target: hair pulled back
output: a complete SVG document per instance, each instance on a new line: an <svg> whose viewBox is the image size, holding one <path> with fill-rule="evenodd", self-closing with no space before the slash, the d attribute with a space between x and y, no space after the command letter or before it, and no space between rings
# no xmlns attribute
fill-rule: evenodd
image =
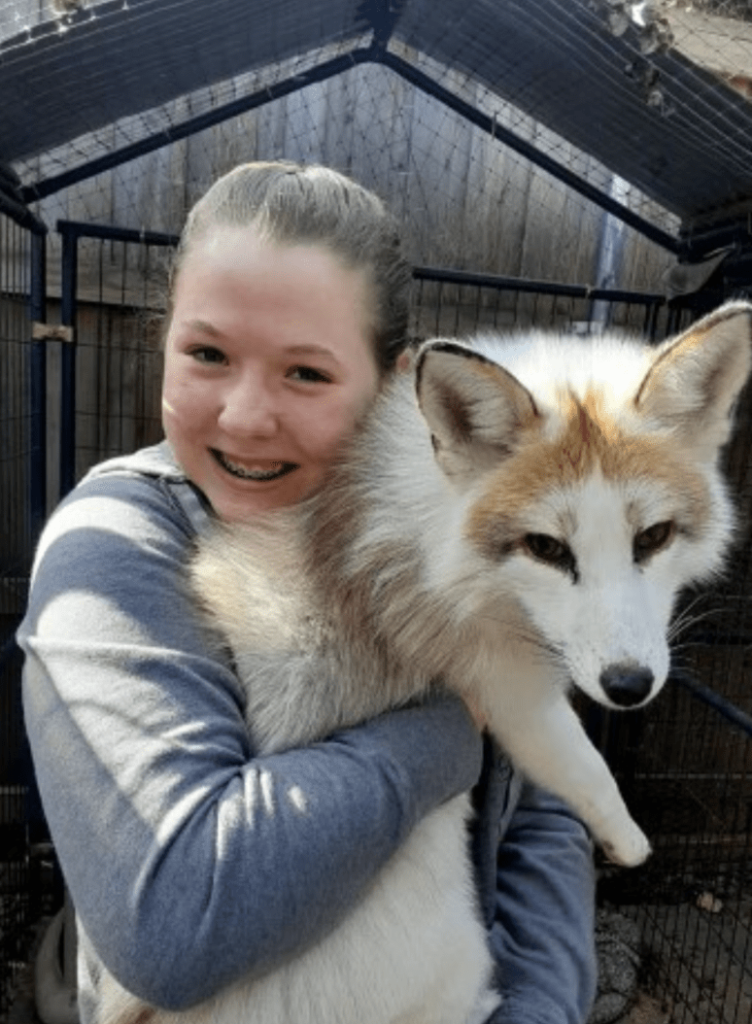
<svg viewBox="0 0 752 1024"><path fill-rule="evenodd" d="M339 172L319 165L300 165L288 162L257 162L240 165L219 179L192 208L182 233L172 270L172 287L191 245L217 227L252 227L263 239L285 245L314 244L323 246L348 269L365 271L372 303L370 322L375 359L381 373L392 369L399 353L406 343L410 268L402 253L400 236L396 221L376 195Z"/></svg>

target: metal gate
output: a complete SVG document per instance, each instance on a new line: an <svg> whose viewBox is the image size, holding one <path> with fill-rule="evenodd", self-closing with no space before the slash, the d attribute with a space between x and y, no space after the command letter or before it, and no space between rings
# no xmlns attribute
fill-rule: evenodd
<svg viewBox="0 0 752 1024"><path fill-rule="evenodd" d="M34 805L30 765L25 747L20 697L20 656L12 638L25 606L33 547L45 514L45 379L44 342L37 340L44 317L45 230L29 218L30 223L22 224L0 211L0 248L5 255L0 270L0 1016L6 1009L9 986L24 954L28 929L36 914L30 850L41 817Z"/></svg>

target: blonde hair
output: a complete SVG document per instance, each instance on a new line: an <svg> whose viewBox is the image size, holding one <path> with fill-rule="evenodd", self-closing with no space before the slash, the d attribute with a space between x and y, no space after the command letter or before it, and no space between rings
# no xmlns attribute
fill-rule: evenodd
<svg viewBox="0 0 752 1024"><path fill-rule="evenodd" d="M289 162L258 162L240 165L219 179L192 208L183 230L171 273L171 293L183 262L193 243L218 226L252 227L265 239L282 244L314 244L323 246L348 269L363 271L366 275L372 303L371 316L372 342L377 364L382 373L391 370L406 341L408 318L408 296L412 270L402 253L400 236L396 221L376 195L339 172L319 165L304 166Z"/></svg>

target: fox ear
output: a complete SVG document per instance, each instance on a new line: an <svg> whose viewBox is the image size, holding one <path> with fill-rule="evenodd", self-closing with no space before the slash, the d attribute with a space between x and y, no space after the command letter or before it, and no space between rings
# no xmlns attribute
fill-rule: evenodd
<svg viewBox="0 0 752 1024"><path fill-rule="evenodd" d="M448 476L465 478L475 476L507 457L520 442L522 431L536 423L540 418L532 395L506 370L465 346L451 342L435 341L422 348L416 368L416 385L418 404L431 432L437 460Z"/></svg>
<svg viewBox="0 0 752 1024"><path fill-rule="evenodd" d="M698 445L709 459L714 459L717 451L728 439L734 405L749 375L752 362L752 304L732 301L696 323L685 333L664 343L658 350L654 361L637 392L635 403L637 409L681 435L685 441Z"/></svg>

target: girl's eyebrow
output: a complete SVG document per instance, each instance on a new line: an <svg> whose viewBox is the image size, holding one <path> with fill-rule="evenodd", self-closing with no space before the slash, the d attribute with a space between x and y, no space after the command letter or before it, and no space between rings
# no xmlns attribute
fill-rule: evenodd
<svg viewBox="0 0 752 1024"><path fill-rule="evenodd" d="M181 326L190 329L199 333L205 334L213 338L219 338L223 336L221 331L220 331L210 323L199 318L180 322Z"/></svg>
<svg viewBox="0 0 752 1024"><path fill-rule="evenodd" d="M339 360L334 352L327 347L309 343L302 343L289 346L286 350L288 354L298 357L322 357L339 364Z"/></svg>

